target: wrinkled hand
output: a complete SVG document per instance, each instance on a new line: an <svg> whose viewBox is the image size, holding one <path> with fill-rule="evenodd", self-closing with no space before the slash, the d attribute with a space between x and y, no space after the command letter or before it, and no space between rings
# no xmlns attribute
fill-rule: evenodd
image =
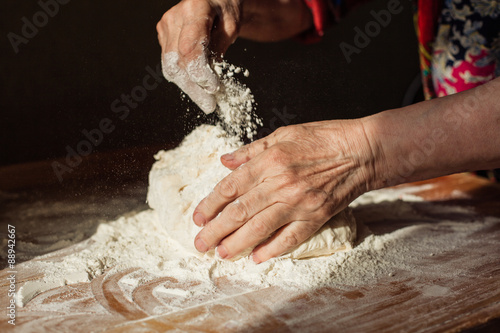
<svg viewBox="0 0 500 333"><path fill-rule="evenodd" d="M224 54L239 35L246 38L262 41L274 41L289 38L309 28L312 24L312 16L302 0L183 0L165 13L157 25L158 37L162 50L162 66L164 75L167 79L177 85L206 113L210 113L215 110L216 102L214 95L219 87L218 78L210 66L210 56Z"/></svg>
<svg viewBox="0 0 500 333"><path fill-rule="evenodd" d="M216 105L214 94L217 90L219 83L216 75L209 65L208 59L209 55L209 43L211 51L221 54L225 52L231 43L236 39L239 26L240 6L240 0L184 0L165 13L157 26L159 42L162 48L162 65L164 76L170 81L176 84L206 113L214 112Z"/></svg>
<svg viewBox="0 0 500 333"><path fill-rule="evenodd" d="M213 192L200 202L193 214L193 220L199 226L204 226L195 239L195 246L201 253L216 247L221 258L231 258L248 248L255 247L252 254L254 262L259 263L289 251L307 239L334 215L341 211L355 198L369 189L371 180L374 179L374 155L361 120L319 122L280 128L270 135L243 147L233 153L222 156L221 160L224 165L234 171L215 186Z"/></svg>

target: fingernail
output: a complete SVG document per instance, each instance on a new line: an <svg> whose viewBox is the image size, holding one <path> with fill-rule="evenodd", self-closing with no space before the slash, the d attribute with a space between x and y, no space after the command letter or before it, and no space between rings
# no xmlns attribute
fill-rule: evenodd
<svg viewBox="0 0 500 333"><path fill-rule="evenodd" d="M200 252L206 252L208 251L208 247L204 241L200 238L195 241L195 245L196 249Z"/></svg>
<svg viewBox="0 0 500 333"><path fill-rule="evenodd" d="M253 260L255 264L260 264L262 262L255 253L253 253L251 254L252 260Z"/></svg>
<svg viewBox="0 0 500 333"><path fill-rule="evenodd" d="M224 246L225 245L220 245L217 247L217 251L219 255L222 259L225 259L228 255L228 254Z"/></svg>
<svg viewBox="0 0 500 333"><path fill-rule="evenodd" d="M229 153L227 154L222 155L221 159L222 158L227 161L231 161L235 159L234 155L232 153Z"/></svg>
<svg viewBox="0 0 500 333"><path fill-rule="evenodd" d="M193 217L193 221L194 221L196 225L200 226L204 226L207 222L203 215L201 213L197 212L198 213L195 213Z"/></svg>

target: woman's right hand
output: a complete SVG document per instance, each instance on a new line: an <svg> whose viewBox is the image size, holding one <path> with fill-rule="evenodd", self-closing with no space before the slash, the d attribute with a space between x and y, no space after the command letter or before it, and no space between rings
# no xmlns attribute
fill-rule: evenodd
<svg viewBox="0 0 500 333"><path fill-rule="evenodd" d="M162 50L162 62L163 72L166 78L177 85L206 113L214 112L216 106L215 95L219 87L219 82L217 76L211 68L209 58L213 55L222 56L238 36L260 41L274 41L289 38L309 28L312 24L312 16L302 0L183 0L166 12L157 25L158 37Z"/></svg>

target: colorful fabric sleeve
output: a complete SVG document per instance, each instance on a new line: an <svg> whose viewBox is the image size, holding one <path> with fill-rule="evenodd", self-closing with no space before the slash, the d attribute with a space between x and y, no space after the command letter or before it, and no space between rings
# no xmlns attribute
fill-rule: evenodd
<svg viewBox="0 0 500 333"><path fill-rule="evenodd" d="M311 29L297 36L297 39L305 43L312 43L320 41L326 29L330 26L336 23L352 9L358 5L369 1L371 0L303 0L305 4L309 9L313 17L314 27Z"/></svg>
<svg viewBox="0 0 500 333"><path fill-rule="evenodd" d="M414 22L419 45L419 56L422 78L424 95L427 100L435 97L433 85L431 66L433 47L438 25L438 22L441 12L443 0L414 0Z"/></svg>

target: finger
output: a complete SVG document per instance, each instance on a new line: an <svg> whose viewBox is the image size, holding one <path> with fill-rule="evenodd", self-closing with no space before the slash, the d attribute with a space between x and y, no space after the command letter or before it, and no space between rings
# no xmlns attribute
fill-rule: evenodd
<svg viewBox="0 0 500 333"><path fill-rule="evenodd" d="M282 203L276 203L257 214L239 229L229 236L222 240L217 249L219 256L226 259L232 258L248 248L252 248L268 238L277 230L284 225L290 222L293 212L289 205Z"/></svg>
<svg viewBox="0 0 500 333"><path fill-rule="evenodd" d="M187 8L182 8L184 15L175 15L167 13L158 25L159 38L163 49L162 65L165 77L176 84L206 113L212 113L216 107L216 101L213 94L218 88L218 78L208 65L206 54L206 48L215 12L209 4L193 6L186 2ZM178 17L182 17L182 21L177 20Z"/></svg>
<svg viewBox="0 0 500 333"><path fill-rule="evenodd" d="M274 188L271 183L262 183L248 193L242 196L226 206L220 215L209 222L199 233L195 239L195 246L200 252L204 252L211 248L215 248L221 240L239 228L261 211L274 204L272 196L268 193L274 193Z"/></svg>
<svg viewBox="0 0 500 333"><path fill-rule="evenodd" d="M234 171L217 184L212 192L198 204L193 213L193 221L199 226L203 226L209 221L216 217L218 213L222 211L227 205L255 187L261 182L259 168L257 165L250 167L244 166Z"/></svg>
<svg viewBox="0 0 500 333"><path fill-rule="evenodd" d="M158 35L158 39L159 43L162 48L162 54L173 50L177 51L177 45L178 37L182 27L182 16L175 13L175 6L172 11L168 11L163 15L161 19L157 24L156 28ZM167 46L175 39L175 48L173 49Z"/></svg>
<svg viewBox="0 0 500 333"><path fill-rule="evenodd" d="M226 52L230 45L234 43L237 38L238 34L238 24L235 18L235 13L229 13L221 10L214 23L211 35L210 49L218 55L222 55Z"/></svg>
<svg viewBox="0 0 500 333"><path fill-rule="evenodd" d="M179 36L178 45L178 49L181 56L181 63L185 68L191 81L203 88L208 93L213 94L219 89L219 81L215 73L208 63L207 55L208 57L207 47L213 22L213 16L206 16L196 17L185 21Z"/></svg>
<svg viewBox="0 0 500 333"><path fill-rule="evenodd" d="M247 162L276 143L275 137L271 135L271 136L263 138L246 145L231 153L221 156L221 161L223 165L232 170L236 169L243 164Z"/></svg>
<svg viewBox="0 0 500 333"><path fill-rule="evenodd" d="M187 94L188 94L192 101L196 103L204 113L209 114L216 110L216 100L214 95L208 93L201 87L194 82L189 79L187 73L183 72L178 77L174 82Z"/></svg>
<svg viewBox="0 0 500 333"><path fill-rule="evenodd" d="M191 81L195 83L199 86L204 89L204 91L210 94L214 94L218 91L219 87L219 80L216 74L212 69L208 63L207 58L204 53L202 56L189 62L186 68L188 74Z"/></svg>
<svg viewBox="0 0 500 333"><path fill-rule="evenodd" d="M204 55L210 39L210 33L212 28L215 15L215 11L208 4L208 7L202 6L191 6L193 7L192 11L188 11L185 15L180 33L178 39L177 49L181 56L181 64L185 66L190 62Z"/></svg>
<svg viewBox="0 0 500 333"><path fill-rule="evenodd" d="M292 250L305 241L321 227L323 223L316 223L310 220L306 221L295 221L283 227L270 238L266 241L255 248L252 252L252 256L255 263L260 263L266 261L271 258L276 257Z"/></svg>
<svg viewBox="0 0 500 333"><path fill-rule="evenodd" d="M198 85L191 81L188 75L179 65L180 55L176 52L168 52L163 55L162 60L162 67L163 73L166 79L173 82L187 94L188 94L193 101L207 114L214 111L216 107L216 103L215 96L208 93Z"/></svg>

